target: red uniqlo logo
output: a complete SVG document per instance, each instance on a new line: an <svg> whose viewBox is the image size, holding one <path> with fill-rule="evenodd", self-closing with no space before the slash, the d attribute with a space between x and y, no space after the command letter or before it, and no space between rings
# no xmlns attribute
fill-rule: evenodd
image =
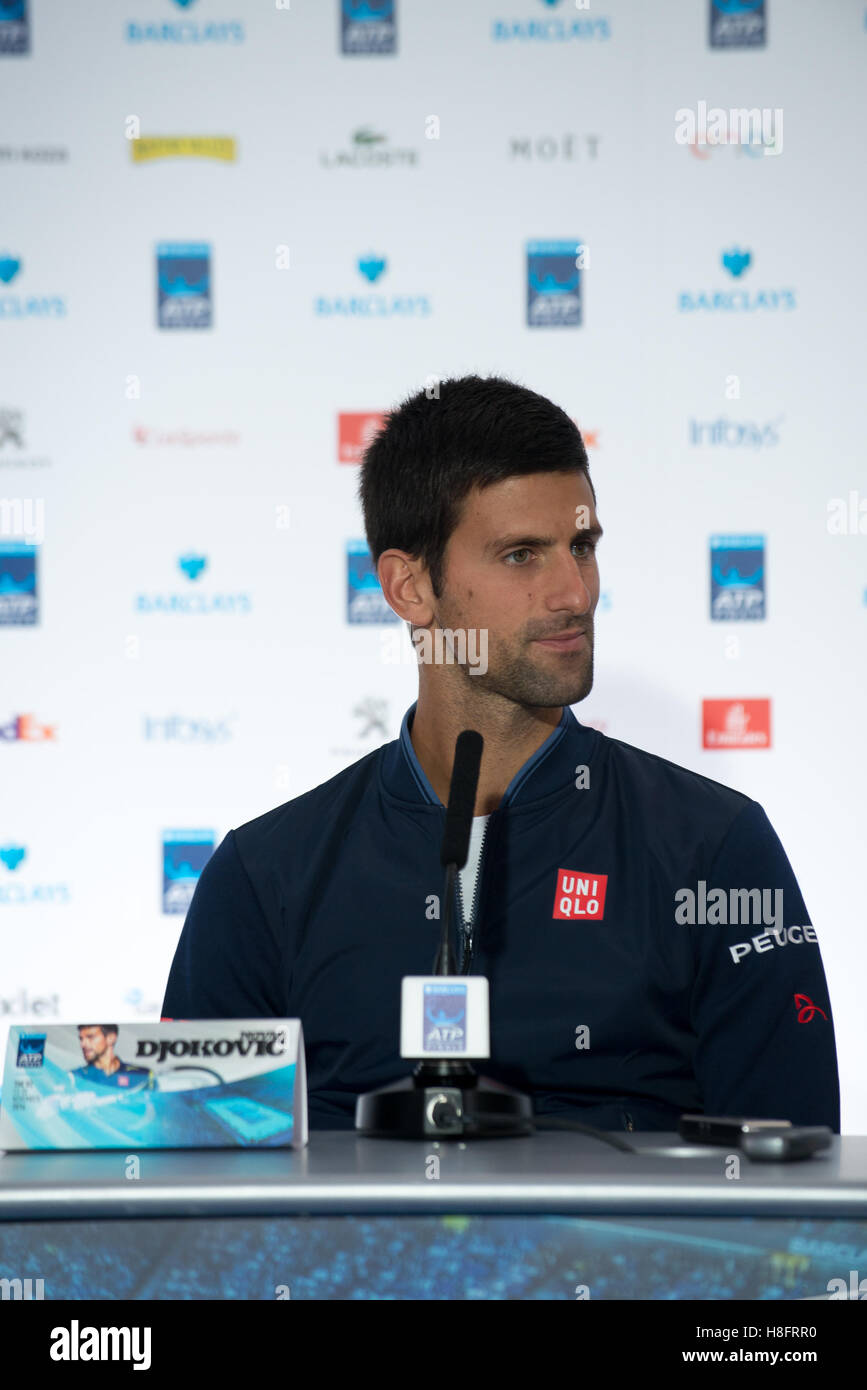
<svg viewBox="0 0 867 1390"><path fill-rule="evenodd" d="M553 914L553 919L598 921L603 919L607 884L607 875L559 869Z"/></svg>
<svg viewBox="0 0 867 1390"><path fill-rule="evenodd" d="M340 412L338 423L338 461L342 464L360 464L364 451L385 422L385 412L367 411L369 412Z"/></svg>
<svg viewBox="0 0 867 1390"><path fill-rule="evenodd" d="M771 747L770 716L770 699L757 699L731 700L708 699L703 701L703 748L718 750L737 748L752 749L766 749Z"/></svg>

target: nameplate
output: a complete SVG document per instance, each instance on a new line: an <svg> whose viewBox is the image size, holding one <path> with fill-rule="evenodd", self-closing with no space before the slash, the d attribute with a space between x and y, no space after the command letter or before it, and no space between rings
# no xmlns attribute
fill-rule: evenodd
<svg viewBox="0 0 867 1390"><path fill-rule="evenodd" d="M303 1035L300 1020L235 1020L23 1025L10 1026L0 1100L0 1150L129 1149L251 1147L303 1147L307 1141L307 1099Z"/></svg>

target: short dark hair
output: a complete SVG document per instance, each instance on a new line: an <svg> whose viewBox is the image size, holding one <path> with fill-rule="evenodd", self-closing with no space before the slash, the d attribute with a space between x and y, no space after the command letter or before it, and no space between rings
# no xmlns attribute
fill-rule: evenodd
<svg viewBox="0 0 867 1390"><path fill-rule="evenodd" d="M88 1028L99 1028L105 1035L110 1032L118 1033L118 1025L113 1023L87 1023L78 1025L79 1032Z"/></svg>
<svg viewBox="0 0 867 1390"><path fill-rule="evenodd" d="M422 560L428 568L435 596L441 596L446 545L459 520L462 504L473 487L483 488L510 477L543 472L584 471L595 500L586 451L579 429L565 411L537 392L503 377L471 375L443 380L437 387L411 394L386 416L385 424L367 447L362 462L359 492L367 540L375 567L383 551L394 547Z"/></svg>

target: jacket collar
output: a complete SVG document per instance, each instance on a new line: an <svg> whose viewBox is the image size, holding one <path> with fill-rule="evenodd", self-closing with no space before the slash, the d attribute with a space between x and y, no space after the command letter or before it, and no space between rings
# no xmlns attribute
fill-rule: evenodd
<svg viewBox="0 0 867 1390"><path fill-rule="evenodd" d="M599 735L596 731L579 723L568 706L564 706L560 723L516 773L505 790L500 807L537 801L574 784L576 765L588 762ZM382 773L386 789L400 800L443 807L417 758L410 735L417 704L416 700L403 716L399 738L384 746Z"/></svg>

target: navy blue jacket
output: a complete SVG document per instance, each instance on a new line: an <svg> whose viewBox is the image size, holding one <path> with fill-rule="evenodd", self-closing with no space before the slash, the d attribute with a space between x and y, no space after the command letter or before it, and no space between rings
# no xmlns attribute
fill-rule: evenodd
<svg viewBox="0 0 867 1390"><path fill-rule="evenodd" d="M538 1112L565 1113L604 1129L674 1130L683 1111L785 1119L840 1128L839 1087L832 1012L820 952L793 870L762 807L744 794L580 724L567 706L558 726L516 774L487 824L475 896L473 970L490 981L491 1059L476 1069L530 1093ZM300 1017L305 1032L311 1128L351 1128L356 1095L410 1074L414 1065L398 1056L401 978L430 973L441 929L436 907L444 886L439 854L445 811L417 760L409 735L415 704L404 717L400 736L308 792L228 833L201 873L177 948L162 1009L166 1018ZM770 914L782 889L782 921Z"/></svg>

